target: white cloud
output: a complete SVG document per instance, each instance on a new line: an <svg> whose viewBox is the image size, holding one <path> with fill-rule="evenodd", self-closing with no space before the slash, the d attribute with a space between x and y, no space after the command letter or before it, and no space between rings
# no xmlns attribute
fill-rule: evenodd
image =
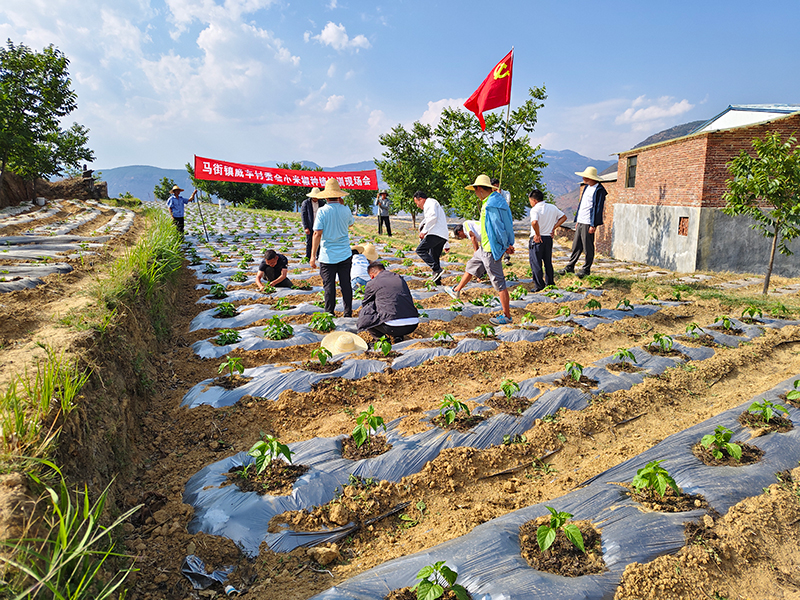
<svg viewBox="0 0 800 600"><path fill-rule="evenodd" d="M335 75L336 71L336 67L335 63L332 63L328 69L327 74L328 78L333 78Z"/></svg>
<svg viewBox="0 0 800 600"><path fill-rule="evenodd" d="M442 111L446 108L463 108L463 103L467 100L464 98L452 98L435 101L429 101L427 109L419 119L420 123L434 127L437 126L441 118Z"/></svg>
<svg viewBox="0 0 800 600"><path fill-rule="evenodd" d="M616 124L633 124L635 128L647 127L654 122L661 122L666 119L676 117L690 111L694 106L685 99L676 102L674 98L666 96L653 100L649 100L644 96L638 96L626 110L615 119Z"/></svg>
<svg viewBox="0 0 800 600"><path fill-rule="evenodd" d="M337 0L330 0L328 5L328 9L331 10L333 10L337 8L338 4L337 5Z"/></svg>
<svg viewBox="0 0 800 600"><path fill-rule="evenodd" d="M360 34L351 39L346 32L346 28L341 23L337 25L332 22L328 22L319 35L312 37L324 45L330 46L339 52L348 49L357 51L361 49L367 49L372 46L365 36Z"/></svg>
<svg viewBox="0 0 800 600"><path fill-rule="evenodd" d="M344 96L340 95L332 95L328 97L323 110L326 112L333 112L339 110L343 104L344 100Z"/></svg>

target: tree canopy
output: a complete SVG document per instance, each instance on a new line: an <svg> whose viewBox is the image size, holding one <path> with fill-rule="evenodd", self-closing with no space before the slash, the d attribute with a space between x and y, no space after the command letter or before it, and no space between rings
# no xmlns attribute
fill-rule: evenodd
<svg viewBox="0 0 800 600"><path fill-rule="evenodd" d="M732 178L726 182L728 190L723 196L726 206L721 210L730 216L747 215L753 219L752 228L760 231L764 237L773 239L763 289L765 295L768 291L776 250L785 255L793 255L786 243L800 236L800 148L795 137L791 135L785 143L777 132L752 141L755 157L744 150L726 165Z"/></svg>
<svg viewBox="0 0 800 600"><path fill-rule="evenodd" d="M168 200L171 193L172 188L176 185L173 179L169 178L165 176L160 181L154 188L154 195L156 199L164 201Z"/></svg>
<svg viewBox="0 0 800 600"><path fill-rule="evenodd" d="M79 162L94 160L93 152L87 148L88 129L76 123L66 129L61 128L61 119L77 108L77 97L70 87L71 83L68 72L69 59L51 44L41 52L33 51L25 45L16 45L9 39L5 48L0 48L0 195L4 174L8 171L28 180L62 174L67 167L78 168Z"/></svg>
<svg viewBox="0 0 800 600"><path fill-rule="evenodd" d="M521 218L525 212L528 192L535 187L545 190L541 178L541 170L546 166L539 146L532 147L528 135L534 131L538 112L547 96L544 88L529 88L529 100L511 113L507 124L502 113L485 114L486 130L482 131L473 113L464 110L448 108L443 111L440 122L435 129L415 121L409 131L399 124L389 133L378 138L384 147L383 159L375 161L385 181L390 185L394 206L415 215L419 212L412 200L413 192L420 189L463 218L477 218L480 211L480 202L473 193L463 189L482 173L501 179L501 187L511 193L512 200L511 207L514 218Z"/></svg>

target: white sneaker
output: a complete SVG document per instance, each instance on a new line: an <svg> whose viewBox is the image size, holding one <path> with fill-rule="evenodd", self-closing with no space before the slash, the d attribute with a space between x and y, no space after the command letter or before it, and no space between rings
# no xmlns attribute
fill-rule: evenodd
<svg viewBox="0 0 800 600"><path fill-rule="evenodd" d="M456 291L453 287L449 286L444 286L444 291L450 296L454 299L459 300L460 298L460 291Z"/></svg>

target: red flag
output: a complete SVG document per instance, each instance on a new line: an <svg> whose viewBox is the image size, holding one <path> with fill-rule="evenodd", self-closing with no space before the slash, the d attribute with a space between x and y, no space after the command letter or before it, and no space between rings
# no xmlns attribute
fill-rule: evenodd
<svg viewBox="0 0 800 600"><path fill-rule="evenodd" d="M486 128L485 122L482 113L495 108L509 104L510 100L513 59L513 49L492 70L480 86L464 104L467 109L475 113L479 120L482 130Z"/></svg>

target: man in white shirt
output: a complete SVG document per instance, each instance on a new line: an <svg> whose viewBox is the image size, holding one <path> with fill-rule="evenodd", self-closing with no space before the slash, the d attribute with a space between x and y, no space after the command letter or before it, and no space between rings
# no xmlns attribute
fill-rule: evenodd
<svg viewBox="0 0 800 600"><path fill-rule="evenodd" d="M418 190L414 195L413 199L418 208L423 211L423 215L419 233L420 243L415 251L420 257L432 270L433 274L430 280L439 286L443 271L440 265L440 258L445 244L449 236L447 225L446 216L438 201L432 198L428 198L426 193Z"/></svg>
<svg viewBox="0 0 800 600"><path fill-rule="evenodd" d="M529 259L534 285L533 293L540 291L549 285L554 285L554 275L552 263L553 231L566 221L566 215L554 204L545 203L543 193L539 190L534 190L529 193L531 228L531 234L529 244Z"/></svg>
<svg viewBox="0 0 800 600"><path fill-rule="evenodd" d="M601 183L604 179L598 175L595 167L588 167L582 172L574 173L583 178L583 188L576 218L576 227L571 254L566 267L558 272L562 275L575 272L575 266L581 254L585 252L585 263L582 269L576 273L579 278L589 275L595 252L594 243L595 230L603 223L603 212L604 204L607 193Z"/></svg>

